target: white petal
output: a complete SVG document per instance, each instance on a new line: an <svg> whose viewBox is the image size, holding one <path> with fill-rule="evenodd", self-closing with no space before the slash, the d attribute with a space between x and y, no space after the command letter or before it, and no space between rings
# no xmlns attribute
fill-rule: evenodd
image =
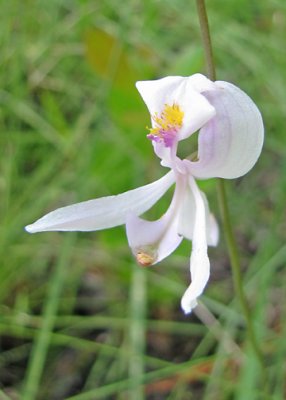
<svg viewBox="0 0 286 400"><path fill-rule="evenodd" d="M194 226L196 214L196 206L193 191L188 187L185 192L183 203L181 210L179 219L178 230L179 234L192 241L193 237ZM218 225L214 216L210 213L207 199L203 192L200 193L204 201L206 220L206 224L207 244L210 246L217 246L219 238L219 230Z"/></svg>
<svg viewBox="0 0 286 400"><path fill-rule="evenodd" d="M186 78L179 76L170 76L160 79L156 80L144 81L140 81L136 82L136 86L148 109L151 115L161 112L165 104L172 104L173 100L172 98L172 94L178 86Z"/></svg>
<svg viewBox="0 0 286 400"><path fill-rule="evenodd" d="M173 169L174 165L174 149L176 152L176 144L172 147L167 147L162 143L153 141L152 143L154 150L155 154L161 159L161 165L165 167L167 167ZM175 156L176 158L176 153Z"/></svg>
<svg viewBox="0 0 286 400"><path fill-rule="evenodd" d="M178 177L175 190L172 201L166 213L159 219L155 221L147 221L131 214L126 225L127 235L129 244L138 262L142 265L148 266L156 263L165 258L175 250L182 241L182 236L178 235L178 221L180 209L185 189L185 177Z"/></svg>
<svg viewBox="0 0 286 400"><path fill-rule="evenodd" d="M215 217L212 213L209 213L207 224L207 235L208 245L211 246L215 247L218 245L219 239L219 227Z"/></svg>
<svg viewBox="0 0 286 400"><path fill-rule="evenodd" d="M205 203L202 195L196 184L194 179L190 176L189 181L189 185L194 197L195 207L195 217L193 233L193 246L190 261L191 283L184 295L181 301L181 306L185 313L189 313L197 304L197 299L202 293L209 278L210 270L210 265L207 253L206 215Z"/></svg>
<svg viewBox="0 0 286 400"><path fill-rule="evenodd" d="M154 205L170 187L175 182L174 173L171 171L160 179L148 185L114 196L110 196L83 202L58 209L48 214L41 218L33 224L29 225L25 228L28 232L33 233L43 231L93 231L117 226L126 223L127 216L131 213L138 215L142 214Z"/></svg>
<svg viewBox="0 0 286 400"><path fill-rule="evenodd" d="M156 221L147 221L135 216L130 217L126 224L128 241L131 248L139 264L146 266L152 265L159 262L171 254L179 245L184 237L178 235L177 228L178 219L173 217L171 212L167 212L163 217Z"/></svg>
<svg viewBox="0 0 286 400"><path fill-rule="evenodd" d="M187 78L189 83L193 89L199 93L201 93L207 91L216 90L216 86L214 82L210 80L203 75L198 73L192 75Z"/></svg>
<svg viewBox="0 0 286 400"><path fill-rule="evenodd" d="M179 132L179 140L185 139L200 128L215 115L215 109L204 96L199 93L203 90L213 90L215 84L200 74L196 74L190 77L173 76L151 81L140 81L135 84L149 110L152 117L156 112L159 116L163 109L165 104L171 105L175 103L179 106L184 113L183 125ZM154 120L152 124L154 127Z"/></svg>
<svg viewBox="0 0 286 400"><path fill-rule="evenodd" d="M211 105L207 98L194 89L193 85L195 84L194 76L187 78L177 87L173 94L174 103L178 103L184 113L183 125L179 132L179 140L185 139L195 132L215 116L216 112L215 108ZM210 80L209 82L213 84ZM190 153L192 150L190 148Z"/></svg>
<svg viewBox="0 0 286 400"><path fill-rule="evenodd" d="M245 174L254 166L261 152L264 136L264 131L262 118L258 109L252 100L245 93L235 86L229 83L219 81L215 83L217 90L208 91L203 93L208 100L216 108L216 116L213 118L200 130L198 142L198 155L199 161L195 162L189 162L190 168L190 173L199 178L221 177L224 178L236 178Z"/></svg>

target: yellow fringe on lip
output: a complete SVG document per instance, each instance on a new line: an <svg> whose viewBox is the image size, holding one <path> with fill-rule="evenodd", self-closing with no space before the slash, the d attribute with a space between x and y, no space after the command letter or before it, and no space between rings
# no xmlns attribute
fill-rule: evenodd
<svg viewBox="0 0 286 400"><path fill-rule="evenodd" d="M157 136L161 136L162 132L166 132L172 129L176 130L182 127L183 121L184 113L176 103L174 103L171 106L167 104L164 105L164 109L159 116L156 112L152 117L153 120L157 126L153 128L149 128L151 134Z"/></svg>

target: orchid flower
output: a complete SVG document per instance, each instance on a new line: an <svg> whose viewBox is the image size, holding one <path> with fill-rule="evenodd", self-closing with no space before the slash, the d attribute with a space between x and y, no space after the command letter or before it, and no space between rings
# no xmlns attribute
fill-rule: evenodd
<svg viewBox="0 0 286 400"><path fill-rule="evenodd" d="M43 231L94 231L125 224L129 245L139 264L143 266L149 266L157 263L173 252L184 238L192 240L192 248L190 260L191 283L182 297L181 306L185 313L189 313L196 306L198 297L202 294L210 275L210 264L207 252L208 246L216 246L219 238L219 230L214 216L210 213L207 200L196 183L196 179L205 179L217 177L230 179L239 177L247 173L255 164L261 152L263 143L264 129L261 115L257 107L247 95L233 84L222 81L212 82L200 73L188 77L172 76L152 81L141 81L135 84L151 115L151 127L147 136L152 143L156 155L160 158L162 166L169 169L166 175L152 183L121 194L83 202L58 209L44 216L33 224L26 227L27 231L31 233ZM146 221L139 217L155 204L174 183L176 185L170 207L162 217L155 221ZM191 155L193 151L189 148L189 156L184 159L180 158L177 153L179 142L185 141L184 147L188 150L188 138L198 131L198 146L195 157Z"/></svg>

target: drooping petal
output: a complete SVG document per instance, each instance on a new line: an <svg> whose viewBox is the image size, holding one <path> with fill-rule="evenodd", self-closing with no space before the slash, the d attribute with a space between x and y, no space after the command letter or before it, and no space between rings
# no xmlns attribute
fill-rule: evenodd
<svg viewBox="0 0 286 400"><path fill-rule="evenodd" d="M152 183L118 195L105 197L97 199L86 201L58 209L53 211L41 218L33 224L29 225L25 228L28 232L33 233L43 231L93 231L117 226L126 223L127 217L130 213L137 215L142 214L154 205L163 195L175 181L174 173L171 171L160 179Z"/></svg>
<svg viewBox="0 0 286 400"><path fill-rule="evenodd" d="M195 207L195 212L194 225L192 239L192 251L190 261L191 283L190 285L184 294L181 301L181 306L185 313L190 313L197 304L197 299L202 293L209 278L210 268L210 264L207 252L207 244L206 211L204 199L193 177L189 177L189 185L193 195Z"/></svg>
<svg viewBox="0 0 286 400"><path fill-rule="evenodd" d="M133 253L140 265L147 266L158 263L172 253L179 245L184 237L178 235L177 228L178 218L173 217L172 213L168 211L163 217L155 221L148 221L133 215L127 222L127 233L129 245L132 249Z"/></svg>
<svg viewBox="0 0 286 400"><path fill-rule="evenodd" d="M217 90L207 91L203 93L208 100L216 109L216 116L203 126L199 133L198 144L198 162L189 162L189 169L190 173L199 178L221 177L230 179L239 177L247 173L255 164L261 152L264 138L264 129L261 114L256 106L246 93L230 83L219 81L215 83Z"/></svg>
<svg viewBox="0 0 286 400"><path fill-rule="evenodd" d="M196 215L196 207L194 195L193 191L191 191L189 187L186 187L185 193L179 219L178 230L179 234L192 241L194 230L194 226ZM206 224L207 244L210 246L217 246L219 238L219 229L218 225L214 216L210 213L207 199L204 193L200 191L200 195L202 196L204 203L206 219Z"/></svg>
<svg viewBox="0 0 286 400"><path fill-rule="evenodd" d="M178 133L178 140L185 139L197 130L214 116L216 112L214 107L210 103L200 92L204 90L212 90L215 88L214 83L209 80L201 74L196 74L190 77L173 76L151 81L140 81L135 84L149 110L151 116L160 115L166 105L176 105L181 109L184 114L182 126ZM152 120L153 127L157 124Z"/></svg>
<svg viewBox="0 0 286 400"><path fill-rule="evenodd" d="M165 258L175 250L184 238L178 234L178 221L186 184L185 177L182 176L177 178L175 190L172 201L166 213L159 219L155 221L147 221L132 214L127 221L126 228L129 245L140 265L147 266L154 264Z"/></svg>

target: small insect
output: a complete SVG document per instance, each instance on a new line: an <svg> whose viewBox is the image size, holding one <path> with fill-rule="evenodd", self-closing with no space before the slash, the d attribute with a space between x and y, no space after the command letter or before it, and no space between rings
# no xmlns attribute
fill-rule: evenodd
<svg viewBox="0 0 286 400"><path fill-rule="evenodd" d="M154 255L146 253L142 251L138 251L136 255L136 259L139 264L144 267L146 267L150 266L156 261L156 257Z"/></svg>

